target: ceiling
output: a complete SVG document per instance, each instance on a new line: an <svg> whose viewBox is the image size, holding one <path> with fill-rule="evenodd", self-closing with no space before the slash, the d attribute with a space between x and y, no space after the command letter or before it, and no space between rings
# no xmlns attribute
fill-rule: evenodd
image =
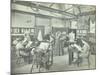
<svg viewBox="0 0 100 75"><path fill-rule="evenodd" d="M83 5L71 4L57 3L52 3L42 2L38 2L24 1L12 1L12 10L19 10L24 12L28 12L31 13L29 12L42 15L47 15L52 17L65 18L67 19L68 17L68 19L75 18L78 16L83 15L95 14L96 10L96 7L92 5Z"/></svg>

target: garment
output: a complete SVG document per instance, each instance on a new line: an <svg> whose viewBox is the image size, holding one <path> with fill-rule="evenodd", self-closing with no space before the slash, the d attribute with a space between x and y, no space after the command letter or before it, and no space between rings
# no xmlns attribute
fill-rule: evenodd
<svg viewBox="0 0 100 75"><path fill-rule="evenodd" d="M28 41L29 40L25 37L23 41L22 42L23 45L27 45Z"/></svg>
<svg viewBox="0 0 100 75"><path fill-rule="evenodd" d="M16 46L16 48L17 50L25 48L24 47L22 43L22 41L19 41Z"/></svg>
<svg viewBox="0 0 100 75"><path fill-rule="evenodd" d="M43 39L41 30L39 30L38 35L37 37L38 41L43 41Z"/></svg>
<svg viewBox="0 0 100 75"><path fill-rule="evenodd" d="M82 50L80 56L81 57L87 57L89 53L90 47L88 43L83 40L82 41L83 45L84 44L82 48Z"/></svg>
<svg viewBox="0 0 100 75"><path fill-rule="evenodd" d="M81 46L80 46L76 44L74 44L73 47L77 48L78 51L82 51L82 50Z"/></svg>
<svg viewBox="0 0 100 75"><path fill-rule="evenodd" d="M60 55L64 55L64 45L66 40L64 39L66 39L66 35L62 34L64 35L61 35L60 40Z"/></svg>
<svg viewBox="0 0 100 75"><path fill-rule="evenodd" d="M95 33L95 26L96 26L95 20L92 21L92 20L90 20L90 33ZM94 22L93 21L94 21Z"/></svg>
<svg viewBox="0 0 100 75"><path fill-rule="evenodd" d="M55 43L55 49L54 54L58 56L59 55L60 57L60 35L62 34L58 33L56 34Z"/></svg>
<svg viewBox="0 0 100 75"><path fill-rule="evenodd" d="M38 47L38 48L43 50L47 50L49 46L49 43L41 42L39 46Z"/></svg>
<svg viewBox="0 0 100 75"><path fill-rule="evenodd" d="M82 47L76 44L74 44L74 47L77 48L78 52L79 50L80 52L79 56L82 57L87 57L89 52L90 48L89 44L83 40L82 39L83 46ZM75 52L75 58L77 58L77 54Z"/></svg>
<svg viewBox="0 0 100 75"><path fill-rule="evenodd" d="M20 41L16 44L15 49L16 47L16 54L19 58L20 54L20 50L23 49L24 49L24 47L22 43L22 41Z"/></svg>
<svg viewBox="0 0 100 75"><path fill-rule="evenodd" d="M69 42L74 42L75 38L75 33L71 32L70 34L69 32Z"/></svg>
<svg viewBox="0 0 100 75"><path fill-rule="evenodd" d="M25 48L30 48L33 42L31 41L29 41Z"/></svg>
<svg viewBox="0 0 100 75"><path fill-rule="evenodd" d="M54 40L54 39L51 35L50 37L50 42L53 42Z"/></svg>
<svg viewBox="0 0 100 75"><path fill-rule="evenodd" d="M72 46L75 47L77 50L78 51L82 52L82 49L79 45L75 44ZM79 53L75 52L73 53L73 57L77 59L78 58L78 54Z"/></svg>
<svg viewBox="0 0 100 75"><path fill-rule="evenodd" d="M18 41L17 39L13 41L13 45L15 45L19 42Z"/></svg>

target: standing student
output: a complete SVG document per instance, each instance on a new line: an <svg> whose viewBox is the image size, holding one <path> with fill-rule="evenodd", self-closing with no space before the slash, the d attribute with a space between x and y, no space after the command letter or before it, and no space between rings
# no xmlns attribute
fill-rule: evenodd
<svg viewBox="0 0 100 75"><path fill-rule="evenodd" d="M55 43L55 52L54 50L55 53L54 54L58 56L59 55L60 57L60 40L61 32L59 30L57 33L56 31Z"/></svg>

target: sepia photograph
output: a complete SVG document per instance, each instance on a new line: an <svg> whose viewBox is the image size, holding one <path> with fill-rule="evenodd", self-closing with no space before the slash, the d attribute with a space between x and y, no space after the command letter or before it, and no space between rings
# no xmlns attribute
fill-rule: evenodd
<svg viewBox="0 0 100 75"><path fill-rule="evenodd" d="M32 74L39 73L58 72L76 71L83 70L92 70L96 69L96 5L75 4L63 3L45 2L27 1L11 0L11 23L10 27L11 45L11 73L12 75L21 74Z"/></svg>

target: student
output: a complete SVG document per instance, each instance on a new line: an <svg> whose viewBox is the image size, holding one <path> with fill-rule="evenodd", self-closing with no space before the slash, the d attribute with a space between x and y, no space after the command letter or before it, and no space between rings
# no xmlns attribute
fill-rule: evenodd
<svg viewBox="0 0 100 75"><path fill-rule="evenodd" d="M66 39L66 32L62 32L60 38L60 55L64 55L64 46Z"/></svg>
<svg viewBox="0 0 100 75"><path fill-rule="evenodd" d="M59 30L57 33L56 31L55 43L55 51L54 52L56 56L60 56L60 40L61 32Z"/></svg>
<svg viewBox="0 0 100 75"><path fill-rule="evenodd" d="M76 44L73 45L73 47L75 47L78 51L79 53L80 51L79 56L79 57L83 57L81 58L87 57L89 52L90 48L89 44L85 41L81 39L78 39ZM77 53L74 53L74 58L76 58L77 60L78 56ZM75 60L74 59L74 61L75 61Z"/></svg>
<svg viewBox="0 0 100 75"><path fill-rule="evenodd" d="M88 43L86 41L82 40L82 47L80 55L80 57L87 57L89 53L90 47Z"/></svg>

